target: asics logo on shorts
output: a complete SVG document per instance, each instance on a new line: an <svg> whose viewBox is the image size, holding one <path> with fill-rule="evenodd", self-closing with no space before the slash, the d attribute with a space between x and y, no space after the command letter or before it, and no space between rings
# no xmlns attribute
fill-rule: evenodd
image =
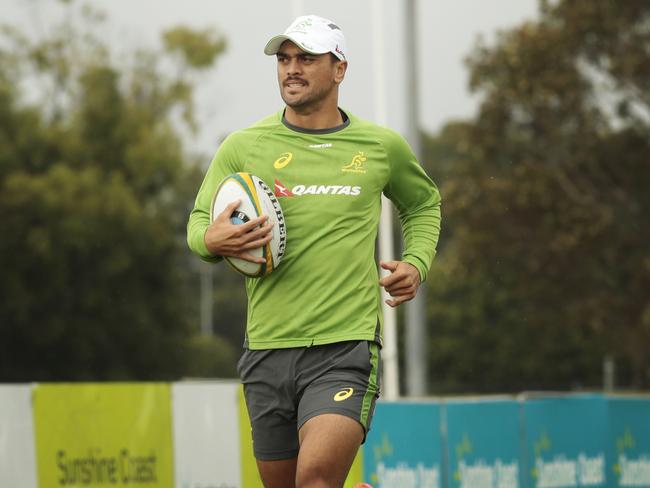
<svg viewBox="0 0 650 488"><path fill-rule="evenodd" d="M343 401L349 398L353 393L354 389L349 387L343 389L335 394L333 398L335 400L334 401L338 402Z"/></svg>

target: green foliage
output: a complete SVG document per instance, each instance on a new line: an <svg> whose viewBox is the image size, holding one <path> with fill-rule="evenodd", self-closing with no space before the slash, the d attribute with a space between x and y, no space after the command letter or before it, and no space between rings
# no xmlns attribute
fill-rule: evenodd
<svg viewBox="0 0 650 488"><path fill-rule="evenodd" d="M206 29L202 31L197 31L184 26L180 26L166 31L163 36L166 48L170 52L176 52L181 54L185 62L190 66L194 68L204 68L212 66L216 57L224 51L226 47L226 43L225 39L221 37L212 29Z"/></svg>
<svg viewBox="0 0 650 488"><path fill-rule="evenodd" d="M234 349L230 346L228 342L218 336L194 336L188 343L188 355L189 361L186 370L186 374L193 378L210 377L235 377L237 359Z"/></svg>
<svg viewBox="0 0 650 488"><path fill-rule="evenodd" d="M213 278L214 286L216 291L213 304L214 310L214 329L217 334L225 339L239 350L241 350L244 340L247 316L247 298L244 278L229 267L225 262L218 267L214 269Z"/></svg>
<svg viewBox="0 0 650 488"><path fill-rule="evenodd" d="M143 50L117 63L111 49L93 34L103 15L83 8L85 25L74 25L71 15L44 39L29 39L15 28L3 27L0 36L0 288L0 381L131 379L171 379L189 375L233 375L233 350L222 339L197 339L198 296L184 236L187 213L201 176L196 165L183 151L180 128L172 122L177 112L191 113L193 82L167 73L163 67L166 54ZM207 69L224 47L216 37L183 29L183 34L199 47L202 38L211 50L196 67Z"/></svg>
<svg viewBox="0 0 650 488"><path fill-rule="evenodd" d="M436 274L441 278L431 285L432 347L432 387L437 391L489 391L599 387L603 357L608 354L617 359L619 386L641 388L650 386L650 303L647 298L650 287L649 227L643 223L650 212L650 136L650 3L639 1L615 2L608 0L577 2L565 1L542 3L541 19L501 34L494 46L479 45L469 59L472 88L483 96L479 113L473 121L451 124L429 142L429 161L441 175L446 223Z"/></svg>

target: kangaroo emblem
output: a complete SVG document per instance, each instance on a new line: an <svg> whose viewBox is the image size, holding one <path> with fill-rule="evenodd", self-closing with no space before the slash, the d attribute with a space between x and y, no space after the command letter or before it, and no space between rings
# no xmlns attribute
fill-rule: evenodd
<svg viewBox="0 0 650 488"><path fill-rule="evenodd" d="M367 159L364 154L364 152L360 152L353 157L350 163L342 167L342 172L362 173L366 173L366 169L363 166L363 164Z"/></svg>

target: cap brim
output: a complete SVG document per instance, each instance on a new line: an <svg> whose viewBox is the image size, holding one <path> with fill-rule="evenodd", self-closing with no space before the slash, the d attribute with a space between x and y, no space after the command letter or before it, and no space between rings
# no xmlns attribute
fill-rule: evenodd
<svg viewBox="0 0 650 488"><path fill-rule="evenodd" d="M268 55L275 55L279 50L281 46L284 42L288 40L292 42L302 50L311 54L324 54L330 51L319 52L311 50L306 49L301 43L301 42L287 35L277 35L269 40L264 49L264 53Z"/></svg>

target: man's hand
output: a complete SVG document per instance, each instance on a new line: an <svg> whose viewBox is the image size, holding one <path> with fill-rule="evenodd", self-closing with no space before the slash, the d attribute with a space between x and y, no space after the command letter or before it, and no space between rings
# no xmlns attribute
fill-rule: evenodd
<svg viewBox="0 0 650 488"><path fill-rule="evenodd" d="M229 218L240 204L240 200L236 200L227 206L223 212L210 224L204 236L204 241L209 252L214 255L234 257L261 264L266 260L256 257L248 253L249 250L262 247L272 239L272 225L268 220L268 216L258 217L240 225L232 224Z"/></svg>
<svg viewBox="0 0 650 488"><path fill-rule="evenodd" d="M380 261L381 268L389 270L390 274L382 278L379 283L394 299L385 300L387 304L392 307L396 307L414 298L420 285L420 275L418 270L411 264L400 261Z"/></svg>

